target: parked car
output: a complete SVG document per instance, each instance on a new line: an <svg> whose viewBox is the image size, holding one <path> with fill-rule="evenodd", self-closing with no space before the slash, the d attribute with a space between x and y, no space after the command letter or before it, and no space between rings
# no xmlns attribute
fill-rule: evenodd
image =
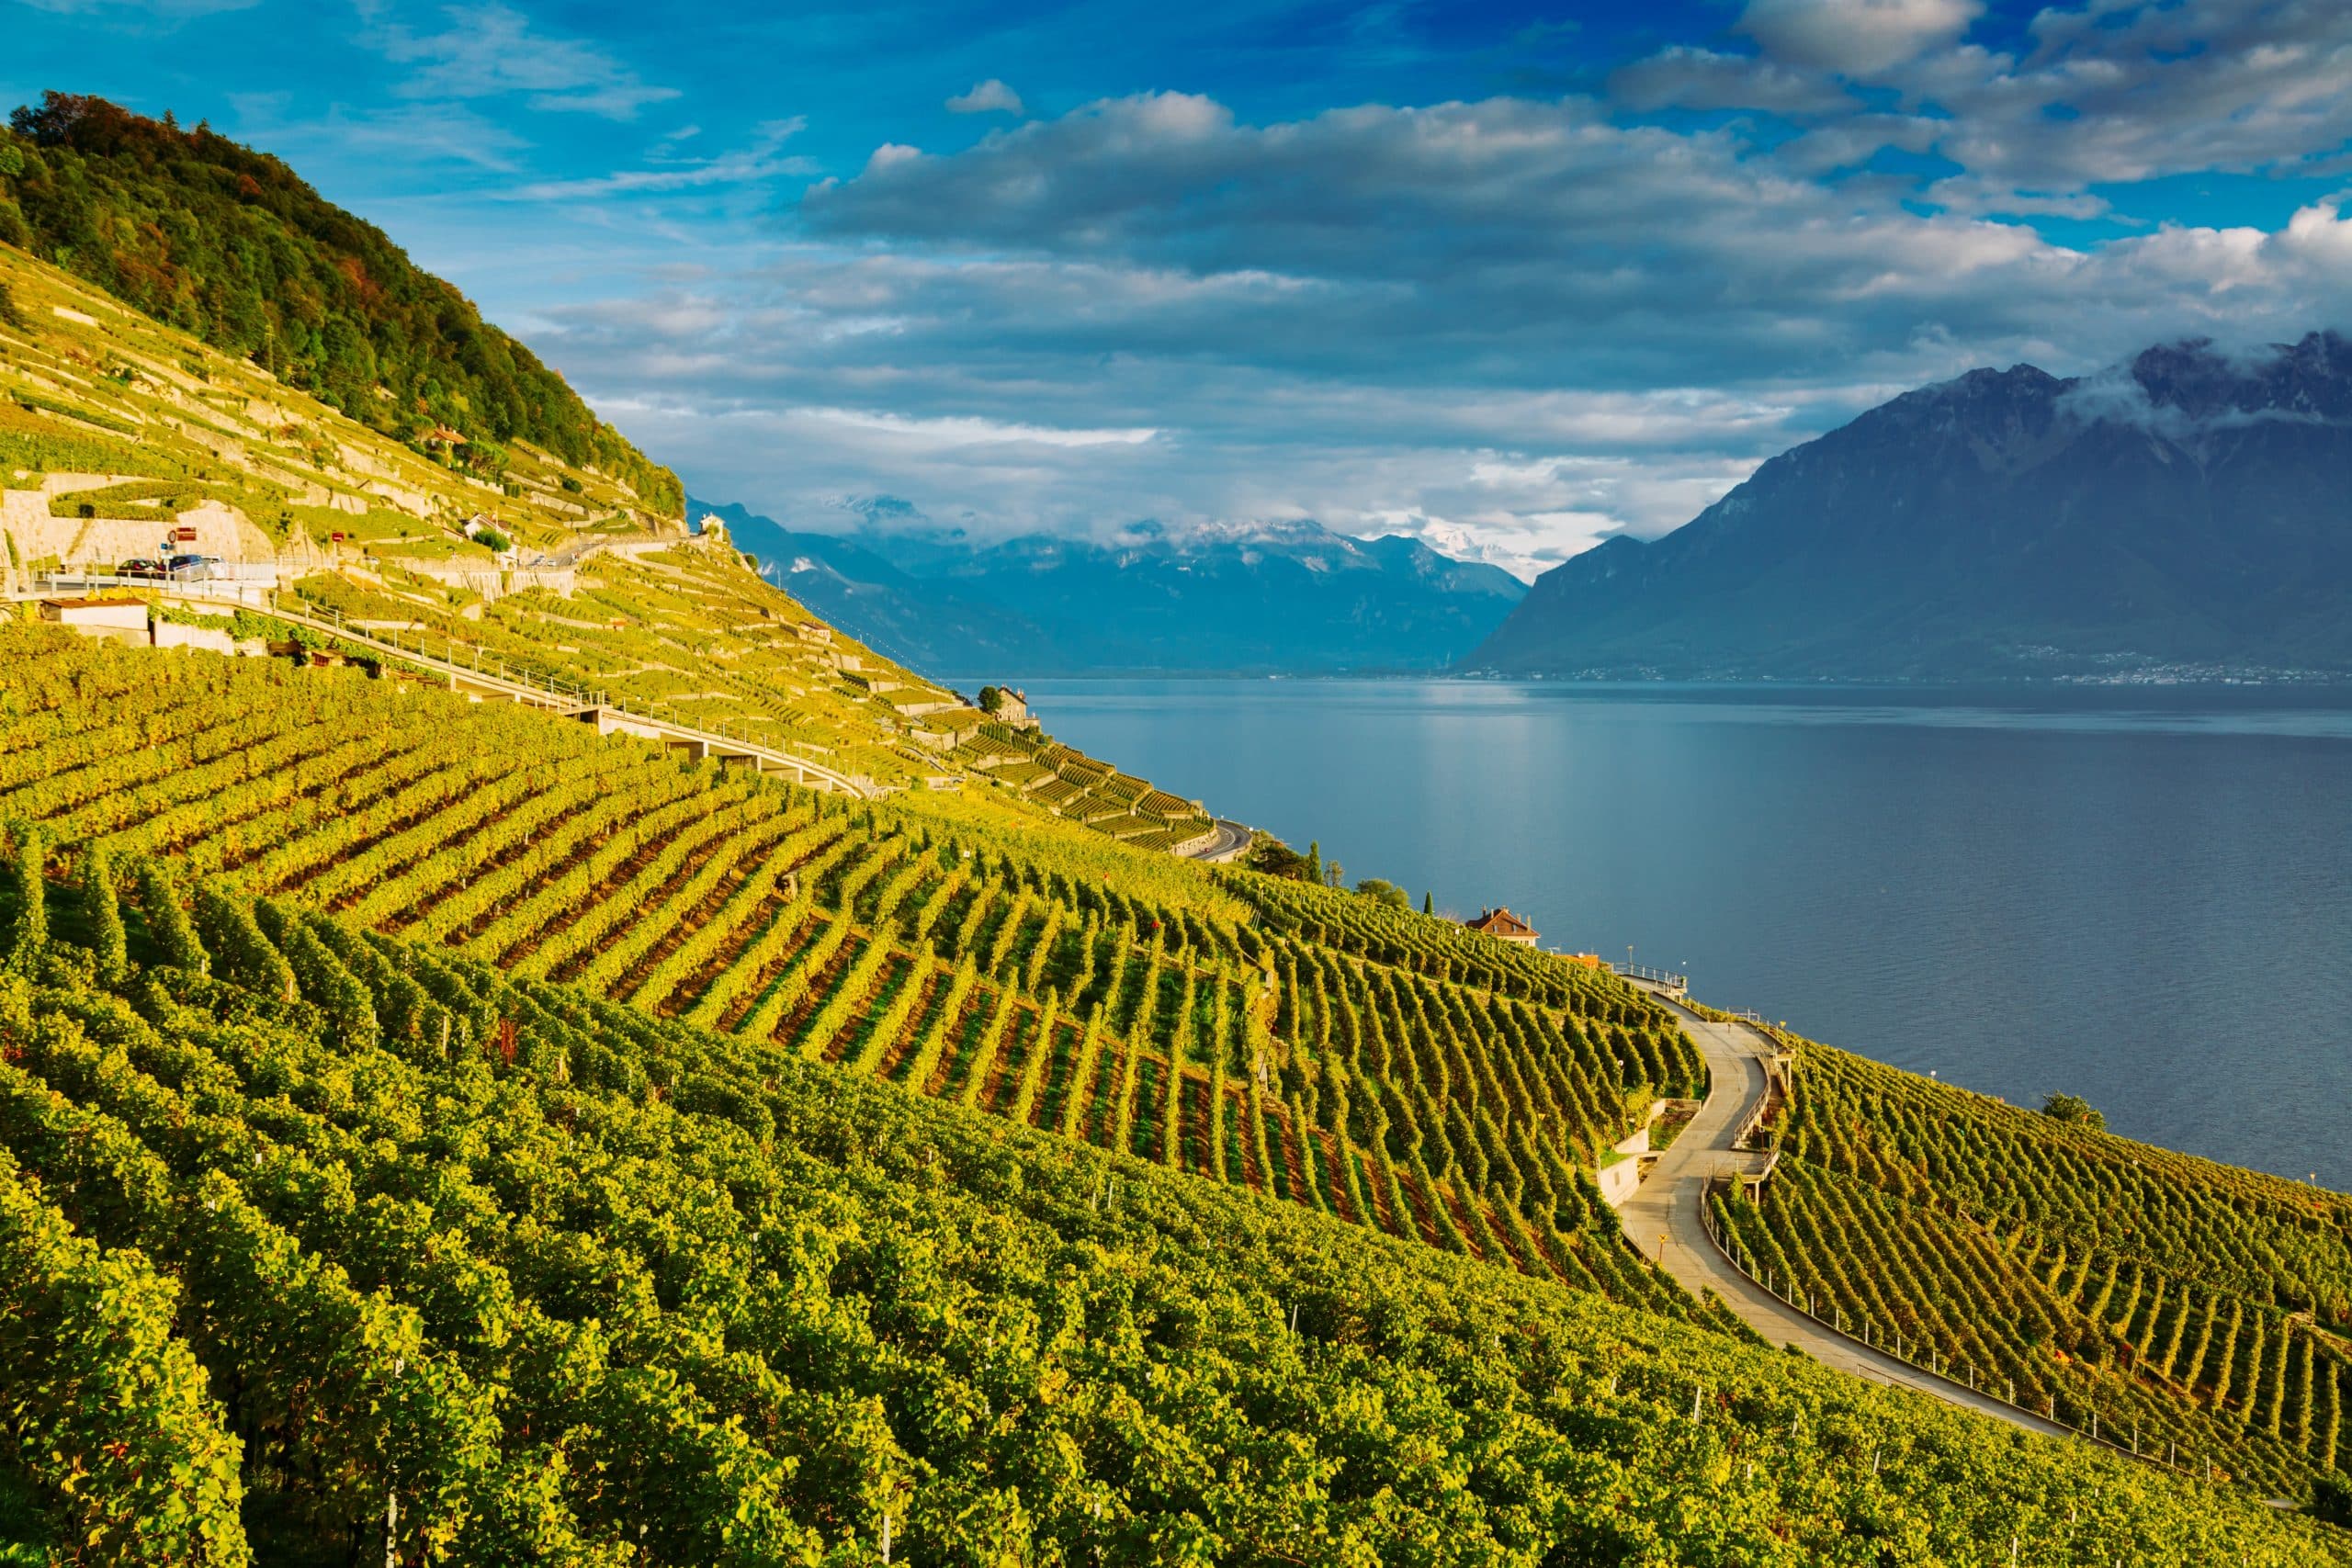
<svg viewBox="0 0 2352 1568"><path fill-rule="evenodd" d="M161 580L169 576L168 569L163 561L141 558L123 561L114 570L117 577L144 580Z"/></svg>
<svg viewBox="0 0 2352 1568"><path fill-rule="evenodd" d="M168 574L175 581L201 581L213 576L212 569L221 564L220 558L191 554L173 556L167 563Z"/></svg>

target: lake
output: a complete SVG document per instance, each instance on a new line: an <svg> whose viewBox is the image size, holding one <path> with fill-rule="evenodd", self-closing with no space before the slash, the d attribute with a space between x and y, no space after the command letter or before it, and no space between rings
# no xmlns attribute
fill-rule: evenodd
<svg viewBox="0 0 2352 1568"><path fill-rule="evenodd" d="M1783 1021L1804 1034L2026 1104L2062 1089L2090 1100L2117 1133L2284 1175L2352 1188L2352 695L2313 689L2115 688L1981 692L1425 681L1039 680L1026 683L1032 705L1057 738L1343 864L1348 877L1382 876L1459 916L1503 903L1535 923L1546 946L1686 970L1700 998Z"/></svg>

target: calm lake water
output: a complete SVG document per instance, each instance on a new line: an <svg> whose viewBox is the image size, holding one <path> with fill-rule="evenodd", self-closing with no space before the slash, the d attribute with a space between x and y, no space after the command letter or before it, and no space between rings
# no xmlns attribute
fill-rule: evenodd
<svg viewBox="0 0 2352 1568"><path fill-rule="evenodd" d="M1703 1000L1762 1012L1815 1038L2028 1104L2062 1089L2086 1096L2125 1134L2293 1177L2352 1188L2352 694L2167 689L1972 693L1385 681L1032 681L1029 700L1058 738L1342 863L1350 879L1381 875L1458 915L1500 902L1533 920L1547 945L1687 970Z"/></svg>

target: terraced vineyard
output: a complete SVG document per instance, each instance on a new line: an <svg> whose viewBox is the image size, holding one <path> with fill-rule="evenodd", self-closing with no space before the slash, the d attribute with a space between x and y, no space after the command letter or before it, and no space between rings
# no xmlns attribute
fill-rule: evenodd
<svg viewBox="0 0 2352 1568"><path fill-rule="evenodd" d="M1690 1304L1628 1251L1585 1171L1654 1097L1702 1091L1700 1058L1654 1004L1608 977L1406 914L1359 930L1354 896L1205 872L1067 829L1077 843L901 806L860 807L699 764L546 716L289 663L137 654L18 631L0 645L0 816L60 851L93 844L119 859L150 856L529 977L579 985L603 996L1387 1231L1678 1312Z"/></svg>
<svg viewBox="0 0 2352 1568"><path fill-rule="evenodd" d="M0 322L0 586L20 589L31 571L111 570L125 558L152 555L164 529L192 529L198 552L294 580L313 604L413 639L448 641L472 658L590 686L695 725L718 726L899 788L934 777L985 782L954 748L978 730L981 715L822 625L753 573L721 538L686 538L683 523L608 474L571 467L522 440L499 448L496 469L477 469L421 439L401 443L296 391L259 369L124 308L67 273L0 244L0 284L17 309ZM1175 829L1170 812L1116 825L1148 848L1171 848L1204 827L1188 803L1193 825ZM1047 816L1014 790L986 790L1001 820ZM504 558L467 531L486 522L517 547Z"/></svg>
<svg viewBox="0 0 2352 1568"><path fill-rule="evenodd" d="M179 889L158 860L122 885L88 849L50 882L21 849L0 885L0 1336L18 1447L0 1467L5 1499L51 1536L28 1549L131 1563L399 1562L999 1563L1176 1561L1482 1563L1734 1561L1767 1564L2026 1561L2291 1565L2352 1561L2337 1534L2075 1446L2048 1443L1690 1327L853 1078L758 1035L718 1035L294 905L250 899L218 876Z"/></svg>
<svg viewBox="0 0 2352 1568"><path fill-rule="evenodd" d="M1213 829L1203 804L1182 799L1040 734L988 719L961 736L949 755L950 760L1025 799L1103 835L1148 850L1172 851L1194 841Z"/></svg>
<svg viewBox="0 0 2352 1568"><path fill-rule="evenodd" d="M1776 1138L1782 1156L1759 1204L1718 1200L1718 1215L1739 1247L1871 1336L2068 1422L2178 1463L2300 1496L2314 1473L2352 1466L2352 1198L2095 1133L1794 1038L1794 1093Z"/></svg>

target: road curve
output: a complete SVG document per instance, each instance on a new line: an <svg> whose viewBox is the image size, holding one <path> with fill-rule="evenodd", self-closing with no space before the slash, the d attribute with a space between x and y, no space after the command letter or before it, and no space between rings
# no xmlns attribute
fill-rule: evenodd
<svg viewBox="0 0 2352 1568"><path fill-rule="evenodd" d="M1670 1009L1706 1056L1711 1090L1695 1119L1658 1157L1649 1176L1619 1212L1633 1244L1694 1295L1707 1289L1773 1346L1792 1344L1822 1364L1878 1383L1917 1391L2045 1436L2074 1436L2070 1429L1940 1378L1824 1327L1739 1272L1705 1235L1701 1218L1704 1190L1711 1177L1760 1168L1763 1156L1732 1148L1733 1133L1767 1091L1766 1043L1745 1025L1711 1023L1651 987L1643 987Z"/></svg>
<svg viewBox="0 0 2352 1568"><path fill-rule="evenodd" d="M1180 852L1183 857L1208 863L1224 863L1237 857L1251 842L1251 830L1247 825L1226 819L1216 819L1213 824L1216 836L1214 841L1193 850Z"/></svg>

